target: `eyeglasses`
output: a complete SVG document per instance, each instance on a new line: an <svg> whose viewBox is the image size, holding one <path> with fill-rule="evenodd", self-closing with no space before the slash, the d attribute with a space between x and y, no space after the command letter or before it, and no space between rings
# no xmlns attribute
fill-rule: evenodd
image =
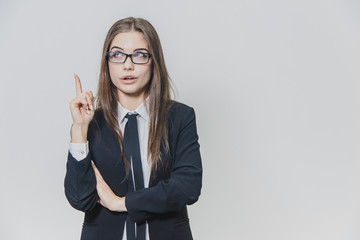
<svg viewBox="0 0 360 240"><path fill-rule="evenodd" d="M135 64L144 64L148 63L150 59L153 56L149 53L140 52L136 52L132 54L127 54L119 51L115 51L115 52L110 51L106 53L106 55L109 61L113 63L125 63L128 57L130 57L131 61Z"/></svg>

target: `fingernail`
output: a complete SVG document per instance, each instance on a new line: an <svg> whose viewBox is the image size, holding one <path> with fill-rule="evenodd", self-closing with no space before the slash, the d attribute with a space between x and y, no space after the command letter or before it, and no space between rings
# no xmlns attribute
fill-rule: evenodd
<svg viewBox="0 0 360 240"><path fill-rule="evenodd" d="M92 114L91 113L90 110L87 110L88 115Z"/></svg>
<svg viewBox="0 0 360 240"><path fill-rule="evenodd" d="M90 109L92 112L93 109L93 105L90 105Z"/></svg>

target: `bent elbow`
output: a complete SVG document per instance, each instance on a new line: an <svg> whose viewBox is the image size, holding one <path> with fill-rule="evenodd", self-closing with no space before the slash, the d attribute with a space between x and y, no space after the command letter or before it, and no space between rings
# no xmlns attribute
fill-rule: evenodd
<svg viewBox="0 0 360 240"><path fill-rule="evenodd" d="M192 182L192 185L190 193L188 195L188 204L186 205L191 205L198 201L199 198L201 194L202 184L202 171L199 171L199 172L195 181Z"/></svg>
<svg viewBox="0 0 360 240"><path fill-rule="evenodd" d="M191 205L197 202L199 198L201 193L201 189L199 189L196 193L188 197L188 201L187 205Z"/></svg>
<svg viewBox="0 0 360 240"><path fill-rule="evenodd" d="M65 194L68 201L72 207L78 210L83 212L87 212L93 209L95 206L98 200L98 197L96 193L89 196L83 198L79 198L79 197L74 195L67 191L65 191Z"/></svg>

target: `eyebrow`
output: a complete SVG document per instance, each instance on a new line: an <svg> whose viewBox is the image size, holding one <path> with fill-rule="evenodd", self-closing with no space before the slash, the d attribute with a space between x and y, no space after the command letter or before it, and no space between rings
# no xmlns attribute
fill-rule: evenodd
<svg viewBox="0 0 360 240"><path fill-rule="evenodd" d="M149 52L149 50L145 48L137 48L133 50L133 52L141 50L145 50L145 51ZM111 50L115 48L119 49L124 51L124 49L120 47L116 46L114 46L109 50Z"/></svg>

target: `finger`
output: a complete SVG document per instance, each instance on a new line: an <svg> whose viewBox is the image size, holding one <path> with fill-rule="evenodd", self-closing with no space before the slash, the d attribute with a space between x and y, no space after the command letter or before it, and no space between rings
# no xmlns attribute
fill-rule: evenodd
<svg viewBox="0 0 360 240"><path fill-rule="evenodd" d="M90 94L93 101L95 100L94 96L92 91L89 91L89 95Z"/></svg>
<svg viewBox="0 0 360 240"><path fill-rule="evenodd" d="M91 91L87 92L85 92L85 93L90 99L92 103L93 103L95 99Z"/></svg>
<svg viewBox="0 0 360 240"><path fill-rule="evenodd" d="M87 98L85 97L79 97L77 101L75 102L80 103L82 103L80 104L84 106L85 104L85 107L88 103Z"/></svg>
<svg viewBox="0 0 360 240"><path fill-rule="evenodd" d="M83 111L88 113L89 115L88 108L88 103L86 99L87 98L81 98L83 99L79 99L79 104L78 106L83 109Z"/></svg>
<svg viewBox="0 0 360 240"><path fill-rule="evenodd" d="M85 112L86 110L87 102L86 98L79 98L77 97L71 101L70 104L70 108L82 108Z"/></svg>
<svg viewBox="0 0 360 240"><path fill-rule="evenodd" d="M89 104L89 97L87 96L83 93L81 95L76 97L73 101L73 104L77 104L73 106L76 107L81 107L85 113L86 112L88 113L86 114L91 114L90 108L91 110L91 108Z"/></svg>
<svg viewBox="0 0 360 240"><path fill-rule="evenodd" d="M94 170L97 169L95 164L93 160L91 160L91 164Z"/></svg>
<svg viewBox="0 0 360 240"><path fill-rule="evenodd" d="M103 202L100 198L99 204L100 204L105 207Z"/></svg>
<svg viewBox="0 0 360 240"><path fill-rule="evenodd" d="M99 171L93 162L92 161L92 166L94 170L95 174L99 179L99 180L104 181Z"/></svg>
<svg viewBox="0 0 360 240"><path fill-rule="evenodd" d="M92 105L90 97L85 94L86 95L82 95L82 99L84 99L86 103L83 106L84 111L89 115L90 115L93 108Z"/></svg>
<svg viewBox="0 0 360 240"><path fill-rule="evenodd" d="M90 106L88 102L88 98L87 100L85 96L85 102L86 102L83 106L83 108L84 112L85 112L89 115L91 115L91 110Z"/></svg>
<svg viewBox="0 0 360 240"><path fill-rule="evenodd" d="M90 94L86 93L83 93L87 101L87 105L88 105L90 111L92 111L94 109L93 106L93 102L91 98Z"/></svg>
<svg viewBox="0 0 360 240"><path fill-rule="evenodd" d="M100 183L101 178L100 178L98 170L93 166L93 168L95 175L96 178L98 183Z"/></svg>
<svg viewBox="0 0 360 240"><path fill-rule="evenodd" d="M96 174L97 178L96 176L97 181L97 185L96 187L98 191L99 192L103 192L107 190L108 186L106 182L102 179L101 175L99 175L99 173Z"/></svg>
<svg viewBox="0 0 360 240"><path fill-rule="evenodd" d="M76 95L78 96L82 93L82 89L80 79L78 75L74 74L75 81L76 87Z"/></svg>
<svg viewBox="0 0 360 240"><path fill-rule="evenodd" d="M98 170L95 165L93 161L91 161L91 164L95 174L96 175L98 175ZM96 177L97 177L98 176L96 176Z"/></svg>

